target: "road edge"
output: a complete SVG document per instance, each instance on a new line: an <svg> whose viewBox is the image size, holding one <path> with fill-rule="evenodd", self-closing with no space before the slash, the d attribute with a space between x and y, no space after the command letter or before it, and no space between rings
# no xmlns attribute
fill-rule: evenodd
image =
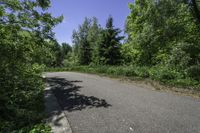
<svg viewBox="0 0 200 133"><path fill-rule="evenodd" d="M45 105L45 112L47 115L46 122L51 128L53 133L72 133L72 129L71 128L68 120L67 117L64 112L61 108L57 100L57 99L53 93L51 89L51 87L47 87L46 86L44 95Z"/></svg>

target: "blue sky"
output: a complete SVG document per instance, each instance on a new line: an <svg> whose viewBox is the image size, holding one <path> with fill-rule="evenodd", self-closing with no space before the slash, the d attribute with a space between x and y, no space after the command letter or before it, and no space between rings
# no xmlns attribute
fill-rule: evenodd
<svg viewBox="0 0 200 133"><path fill-rule="evenodd" d="M91 18L94 16L98 18L99 23L103 26L105 26L106 21L109 15L112 15L114 19L114 25L119 28L124 29L125 21L126 17L129 15L130 11L128 8L128 3L133 2L133 0L52 0L52 6L49 10L53 15L54 16L58 16L62 15L64 16L64 20L62 23L55 27L54 32L56 33L56 37L59 43L66 42L71 44L71 40L72 32L73 30L78 28L79 25L83 23L85 17L87 17Z"/></svg>

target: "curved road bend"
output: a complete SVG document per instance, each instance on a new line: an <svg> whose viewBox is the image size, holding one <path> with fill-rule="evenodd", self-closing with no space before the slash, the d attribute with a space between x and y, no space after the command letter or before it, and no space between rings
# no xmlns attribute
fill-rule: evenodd
<svg viewBox="0 0 200 133"><path fill-rule="evenodd" d="M71 72L59 72L57 73L46 73L47 81L53 92L59 104L67 117L73 133L144 133L200 133L200 99L196 99L189 97L176 95L171 93L155 91L141 87L136 86L133 84L120 82L120 81L104 77L94 75Z"/></svg>

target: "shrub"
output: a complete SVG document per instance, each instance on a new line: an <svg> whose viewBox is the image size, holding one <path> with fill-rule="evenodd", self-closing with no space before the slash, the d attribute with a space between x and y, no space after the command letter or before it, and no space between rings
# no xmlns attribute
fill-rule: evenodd
<svg viewBox="0 0 200 133"><path fill-rule="evenodd" d="M136 76L138 75L136 73L134 67L124 67L123 70L123 76L129 76L127 77Z"/></svg>
<svg viewBox="0 0 200 133"><path fill-rule="evenodd" d="M187 69L187 74L190 75L188 76L192 78L200 81L200 65L194 65L196 66L192 66Z"/></svg>
<svg viewBox="0 0 200 133"><path fill-rule="evenodd" d="M149 76L149 70L148 72L149 68L147 67L135 67L136 71L135 69L137 75L140 77L144 78L148 78Z"/></svg>
<svg viewBox="0 0 200 133"><path fill-rule="evenodd" d="M181 74L177 72L174 70L172 70L166 67L154 67L150 69L149 74L150 72L150 77L153 79L159 80L163 82L168 82L177 78L181 78Z"/></svg>
<svg viewBox="0 0 200 133"><path fill-rule="evenodd" d="M25 127L18 131L18 133L51 133L51 128L48 126L44 124L37 124L37 125L30 127Z"/></svg>
<svg viewBox="0 0 200 133"><path fill-rule="evenodd" d="M183 43L179 43L174 46L171 53L169 61L169 66L171 66L176 69L179 70L185 70L189 68L187 67L191 67L191 65L193 66L198 65L199 61L200 63L200 58L199 54L200 48L199 43L198 45L196 44L189 43L181 42ZM192 67L191 69L193 69Z"/></svg>
<svg viewBox="0 0 200 133"><path fill-rule="evenodd" d="M0 119L0 132L11 132L15 130L17 131L24 127L31 126L39 122L40 123L43 118L43 114L42 113L44 109L43 100L43 96L44 84L40 74L41 68L43 68L38 65L34 64L35 65L14 66L16 67L15 72L7 71L1 71L1 74L4 75L0 80L0 92L1 90L0 97L0 114L1 112Z"/></svg>
<svg viewBox="0 0 200 133"><path fill-rule="evenodd" d="M198 80L195 80L182 72L179 72L171 68L169 68L166 66L157 66L151 67L129 66L72 66L74 67L69 67L66 69L59 68L59 70L65 70L72 71L70 70L77 71L91 73L97 73L104 74L112 76L121 76L134 77L149 78L153 80L162 81L160 82L166 83L171 85L182 86L182 87L191 86L195 88L199 88L200 86L200 84ZM199 67L193 67L195 68L188 69L188 74L190 69L190 74L193 74L193 78L195 76L199 77ZM55 71L57 70L55 69L54 69Z"/></svg>

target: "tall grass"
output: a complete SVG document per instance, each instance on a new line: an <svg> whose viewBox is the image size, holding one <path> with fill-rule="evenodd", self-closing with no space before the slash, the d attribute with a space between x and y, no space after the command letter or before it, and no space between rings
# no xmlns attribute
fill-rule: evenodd
<svg viewBox="0 0 200 133"><path fill-rule="evenodd" d="M198 80L193 79L182 73L168 68L159 66L155 67L149 67L131 66L69 66L65 68L49 68L45 70L48 71L52 72L67 71L72 71L88 73L99 74L103 74L108 76L121 77L126 77L138 79L149 79L161 82L161 83L178 87L188 88L198 90L200 90L200 81Z"/></svg>

